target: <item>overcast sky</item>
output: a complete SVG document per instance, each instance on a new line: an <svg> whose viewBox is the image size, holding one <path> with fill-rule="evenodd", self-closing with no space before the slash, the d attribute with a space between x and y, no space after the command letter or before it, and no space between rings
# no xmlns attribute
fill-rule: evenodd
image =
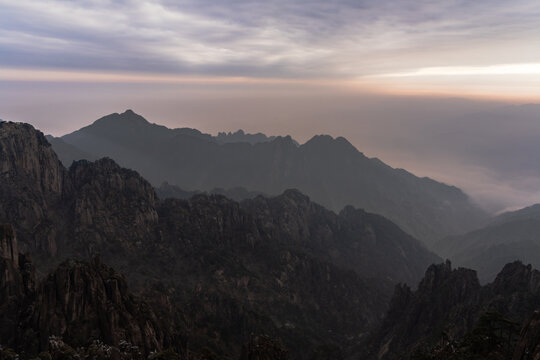
<svg viewBox="0 0 540 360"><path fill-rule="evenodd" d="M347 136L362 152L408 170L461 186L483 205L495 210L540 202L539 146L534 141L540 137L540 109L517 105L540 101L540 2L529 0L424 1L420 0L338 1L214 1L0 0L0 119L30 122L45 132L60 135L87 124L105 114L132 108L152 121L173 127L189 126L213 133L241 128L273 134L291 134L302 142L318 132Z"/></svg>

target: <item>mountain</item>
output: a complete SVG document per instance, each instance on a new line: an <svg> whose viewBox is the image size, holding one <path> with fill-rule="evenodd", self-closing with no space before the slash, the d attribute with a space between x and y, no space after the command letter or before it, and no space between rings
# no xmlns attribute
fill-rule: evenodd
<svg viewBox="0 0 540 360"><path fill-rule="evenodd" d="M407 232L420 239L430 246L443 236L459 233L472 229L486 214L471 203L468 197L459 189L425 178L419 178L404 170L391 168L379 160L367 158L343 137L317 136L300 146L289 136L251 144L247 142L232 142L220 143L210 136L192 130L188 132L182 129L169 129L146 121L143 117L129 110L121 114L111 114L100 119L88 126L62 137L63 141L96 158L107 156L113 159L121 165L138 171L156 186L164 182L176 185L187 191L242 187L248 190L273 195L279 194L289 188L297 188L315 201L332 210L337 212L349 204L389 218ZM73 158L72 154L61 154L61 158ZM63 150L59 147L54 147L60 154Z"/></svg>
<svg viewBox="0 0 540 360"><path fill-rule="evenodd" d="M537 346L538 338L530 339L533 332L530 317L540 306L540 272L519 262L510 263L505 266L492 283L481 287L474 271L464 268L452 269L449 261L443 264L430 266L415 292L406 286L397 286L388 312L381 328L372 335L368 344L369 352L365 359L511 359L514 353L523 352L523 347ZM520 340L519 331L521 323L526 323Z"/></svg>
<svg viewBox="0 0 540 360"><path fill-rule="evenodd" d="M106 335L116 332L102 317L111 317L107 307L91 296L104 286L111 302L128 312L117 319L119 332L125 334L132 330L131 341L138 342L137 328L149 331L156 340L152 346L164 348L170 339L182 338L175 346L201 351L206 348L217 355L238 358L251 335L268 335L278 343L258 337L270 352L279 350L278 342L288 349L294 359L324 358L335 358L335 354L351 355L355 344L379 324L388 304L392 286L399 281L413 283L420 278L425 267L439 258L389 220L351 207L337 214L322 207L297 190L288 190L274 198L259 196L239 203L220 195L198 194L187 200L158 198L152 186L135 171L123 168L106 158L91 162L81 159L65 169L42 133L25 124L1 123L0 132L0 223L12 224L8 234L18 234L17 250L33 253L37 275L49 280L35 280L40 284L28 299L20 290L20 284L4 306L18 306L36 298L44 300L30 306L30 311L50 313L41 325L62 334L68 346L91 346L91 341L106 341L108 346L118 347L121 339ZM14 259L15 248L7 240L0 242L2 255ZM22 329L37 329L33 319L29 325L19 316L11 321ZM5 333L0 343L20 344ZM87 260L100 253L104 266ZM124 290L127 283L140 300L134 299ZM117 279L116 271L126 275L126 284ZM41 351L46 344L44 337L34 348ZM154 318L172 321L168 324L155 323ZM11 314L27 314L26 307ZM57 303L46 303L55 296ZM92 289L84 288L83 284L92 284ZM254 351L248 343L246 352Z"/></svg>
<svg viewBox="0 0 540 360"><path fill-rule="evenodd" d="M500 214L499 215L489 219L487 225L497 225L507 223L516 220L540 219L540 204L534 204L534 205L527 207L514 211L505 212Z"/></svg>
<svg viewBox="0 0 540 360"><path fill-rule="evenodd" d="M458 265L477 270L480 279L483 283L491 281L495 278L498 270L507 263L518 260L531 264L535 267L540 268L540 205L535 205L518 211L504 213L490 220L486 226L462 235L449 237L440 241L436 247L441 255L450 259Z"/></svg>

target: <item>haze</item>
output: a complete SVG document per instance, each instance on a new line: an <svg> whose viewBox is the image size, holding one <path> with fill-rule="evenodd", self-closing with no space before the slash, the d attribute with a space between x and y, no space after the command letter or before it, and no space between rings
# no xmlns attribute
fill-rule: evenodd
<svg viewBox="0 0 540 360"><path fill-rule="evenodd" d="M104 115L131 108L151 121L173 127L189 126L211 133L241 129L250 132L264 132L270 135L289 134L302 142L319 133L345 136L365 155L379 158L393 166L459 186L490 211L521 207L540 201L539 135L540 107L528 104L540 102L540 32L540 4L534 1L450 1L442 3L423 1L387 1L367 2L345 1L273 1L261 3L238 0L219 3L207 1L158 2L138 1L0 1L0 119L29 122L47 134L61 135L79 128Z"/></svg>

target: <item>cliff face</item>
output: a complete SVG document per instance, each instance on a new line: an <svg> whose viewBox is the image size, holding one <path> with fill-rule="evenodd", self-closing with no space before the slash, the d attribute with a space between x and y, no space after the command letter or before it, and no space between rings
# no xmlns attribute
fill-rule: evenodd
<svg viewBox="0 0 540 360"><path fill-rule="evenodd" d="M401 359L413 356L420 359L458 359L471 355L471 359L494 358L507 358L513 353L519 324L525 321L537 308L540 302L539 272L519 262L509 263L501 271L494 282L485 286L480 286L475 271L461 268L453 271L448 261L444 264L431 266L415 292L411 292L408 288L401 286L397 287L388 312L382 326L370 339L371 351L367 358L386 359ZM531 340L522 333L522 348L530 346Z"/></svg>
<svg viewBox="0 0 540 360"><path fill-rule="evenodd" d="M102 159L92 163L85 161L74 162L68 171L74 190L70 200L74 238L79 242L81 253L90 254L97 251L113 252L129 251L148 243L153 236L153 230L159 221L156 209L156 196L152 187L135 172L121 168L110 159Z"/></svg>
<svg viewBox="0 0 540 360"><path fill-rule="evenodd" d="M443 264L430 266L427 270L424 278L420 283L417 291L413 292L407 287L397 286L389 310L381 328L372 338L375 347L371 350L373 358L384 359L402 359L404 355L413 353L416 346L437 342L443 333L452 338L462 336L473 327L480 307L481 293L481 287L474 271L466 269L451 270L451 263L447 262Z"/></svg>
<svg viewBox="0 0 540 360"><path fill-rule="evenodd" d="M96 257L91 263L76 261L65 262L43 280L38 282L31 262L27 256L17 254L19 259L3 252L0 261L1 276L0 281L0 316L3 320L0 329L0 338L3 345L8 345L19 351L24 357L36 354L40 351L48 350L50 336L57 336L74 347L85 345L97 339L117 347L123 340L138 346L144 351L159 350L172 340L171 334L167 332L154 313L152 308L129 293L125 280L112 269L103 265ZM9 236L0 236L3 244L8 244L12 248L17 248L17 242L12 229L4 224L3 229Z"/></svg>
<svg viewBox="0 0 540 360"><path fill-rule="evenodd" d="M56 229L50 223L60 223L62 218L58 216L58 207L62 200L66 188L67 174L51 147L42 134L26 124L15 124L3 122L0 126L0 199L2 203L0 207L0 219L15 225L22 242L22 249L38 249L55 255L57 250Z"/></svg>
<svg viewBox="0 0 540 360"><path fill-rule="evenodd" d="M35 349L45 350L51 335L59 336L73 347L87 345L92 339L99 339L108 344L117 346L122 340L139 346L146 351L161 350L167 336L158 325L158 321L151 308L128 292L126 281L112 269L102 264L96 257L91 263L76 261L72 261L61 264L57 269L43 280L35 290L35 297L30 307L32 311L25 323L36 332L32 337L25 336L22 344L29 344L32 340L36 341ZM23 345L27 350L29 345Z"/></svg>

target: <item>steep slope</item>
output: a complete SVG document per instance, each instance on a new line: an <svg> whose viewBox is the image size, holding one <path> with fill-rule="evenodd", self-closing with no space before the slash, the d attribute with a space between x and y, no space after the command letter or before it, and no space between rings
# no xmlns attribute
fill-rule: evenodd
<svg viewBox="0 0 540 360"><path fill-rule="evenodd" d="M540 305L540 272L519 262L508 263L497 276L494 282L481 287L474 271L462 268L453 270L448 260L445 264L431 266L416 291L411 291L407 286L397 286L390 308L380 329L370 338L367 359L459 359L468 358L475 359L492 358L497 359L500 354L512 354L520 323L524 322ZM477 357L458 357L460 351ZM454 355L448 353L453 345ZM439 356L432 355L440 350Z"/></svg>
<svg viewBox="0 0 540 360"><path fill-rule="evenodd" d="M112 114L97 120L94 124L62 137L63 141L96 157L109 156L123 166L137 170L153 184L158 185L165 181L179 186L183 189L208 191L214 188L230 188L239 187L268 194L278 194L289 188L297 188L321 204L335 211L340 211L345 205L352 205L384 216L395 222L406 231L424 241L429 245L436 239L473 228L485 215L469 201L468 197L457 188L445 185L427 178L419 178L403 170L391 168L377 159L369 159L352 146L346 139L327 136L316 136L300 147L289 137L278 137L270 141L253 144L242 142L220 144L213 138L200 133L188 133L183 129L171 129L148 123L145 119L131 111L120 114Z"/></svg>
<svg viewBox="0 0 540 360"><path fill-rule="evenodd" d="M458 265L463 266L477 270L479 277L482 282L492 281L495 277L498 270L507 263L516 260L520 260L540 269L540 211L537 205L514 212L504 213L490 220L486 227L458 236L453 236L444 239L436 246L440 255L450 259Z"/></svg>
<svg viewBox="0 0 540 360"><path fill-rule="evenodd" d="M316 354L351 353L354 345L379 323L386 309L393 283L397 281L413 282L420 277L423 268L438 258L388 220L350 207L338 215L321 207L294 189L272 199L261 197L239 203L218 195L197 195L188 200L169 199L160 201L149 183L134 171L122 168L110 159L74 162L68 171L61 164L41 133L24 124L2 123L0 127L0 145L4 171L0 201L0 222L11 222L20 237L19 248L38 254L37 269L46 272L68 257L87 258L99 251L103 260L125 274L135 289L145 290L145 297L162 319L174 319L175 333L184 333L186 341L199 348L206 346L220 355L240 357L241 347L251 334L265 333L282 341L295 359L304 359ZM98 276L108 284L117 281L107 277L108 272L67 262L58 269L40 305L62 292L61 285L66 277L77 283L86 276ZM54 314L40 316L51 329L66 330L69 306L57 300ZM78 291L74 303L85 303L87 288L70 286L69 290ZM71 339L90 337L92 326L81 325L81 333ZM19 208L32 210L33 222L27 223ZM87 321L95 325L91 311L74 323L83 324ZM2 254L12 253L12 249L0 242ZM99 295L101 286L98 282L88 281ZM21 288L14 286L14 299L21 298ZM101 332L100 337L111 342L117 341ZM156 280L164 283L154 292ZM109 329L104 322L99 331ZM159 344L167 337L159 335ZM93 299L92 304L99 305L98 299Z"/></svg>
<svg viewBox="0 0 540 360"><path fill-rule="evenodd" d="M34 130L32 126L25 124L17 124L2 122L0 126L0 197L1 201L0 212L1 221L17 224L17 232L24 240L21 245L22 250L33 248L52 254L56 254L58 233L64 226L64 214L61 209L66 193L70 191L70 187L67 172L58 159L50 145L42 134Z"/></svg>

